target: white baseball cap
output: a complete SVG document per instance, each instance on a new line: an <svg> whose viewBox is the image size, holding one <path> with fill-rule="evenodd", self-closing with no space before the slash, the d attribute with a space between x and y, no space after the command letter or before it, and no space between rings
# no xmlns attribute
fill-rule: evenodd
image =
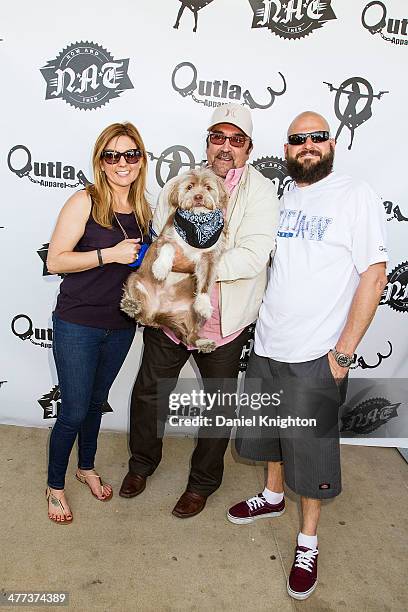
<svg viewBox="0 0 408 612"><path fill-rule="evenodd" d="M228 123L234 125L244 132L248 136L252 139L253 126L250 111L242 105L234 103L230 103L217 107L213 112L210 125L208 129L211 130L216 124L223 123Z"/></svg>

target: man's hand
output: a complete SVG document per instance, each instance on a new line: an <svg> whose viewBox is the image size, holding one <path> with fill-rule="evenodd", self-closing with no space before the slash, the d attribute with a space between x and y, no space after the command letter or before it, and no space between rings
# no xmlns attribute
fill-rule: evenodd
<svg viewBox="0 0 408 612"><path fill-rule="evenodd" d="M335 380L337 385L340 385L342 380L344 379L348 372L350 368L339 366L330 350L328 354L328 359L331 372Z"/></svg>
<svg viewBox="0 0 408 612"><path fill-rule="evenodd" d="M174 258L172 270L173 272L192 273L194 272L194 263L189 259L185 256L181 248L175 245L176 252Z"/></svg>
<svg viewBox="0 0 408 612"><path fill-rule="evenodd" d="M386 268L385 262L380 262L369 266L366 271L360 274L360 280L353 298L345 326L335 346L337 351L350 355L354 354L357 347L369 326L373 318L383 291L387 283ZM334 377L339 384L346 375L350 368L344 368L338 365L332 353L328 352L328 357L330 368Z"/></svg>

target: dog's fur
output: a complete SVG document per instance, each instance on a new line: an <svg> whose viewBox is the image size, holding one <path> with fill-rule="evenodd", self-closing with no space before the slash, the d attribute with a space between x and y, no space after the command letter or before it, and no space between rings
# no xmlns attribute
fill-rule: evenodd
<svg viewBox="0 0 408 612"><path fill-rule="evenodd" d="M153 327L167 327L186 345L195 347L202 352L212 352L217 346L211 339L199 338L198 333L205 321L209 319L212 313L210 294L215 282L218 261L225 247L226 224L217 242L209 249L200 249L191 246L180 237L173 225L176 208L190 210L197 214L207 213L217 208L226 209L229 197L222 180L209 169L197 169L184 174L177 178L169 191L168 198L171 213L159 237L149 248L138 271L131 274L125 284L123 297L121 301L121 309L142 324ZM181 248L185 256L195 264L193 274L172 272L176 245Z"/></svg>

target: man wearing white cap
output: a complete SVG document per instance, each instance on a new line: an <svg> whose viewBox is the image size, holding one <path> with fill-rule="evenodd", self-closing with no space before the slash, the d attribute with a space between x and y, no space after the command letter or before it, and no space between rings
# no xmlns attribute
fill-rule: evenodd
<svg viewBox="0 0 408 612"><path fill-rule="evenodd" d="M235 392L241 352L248 339L248 326L256 320L266 284L268 260L274 247L277 228L279 204L273 184L247 162L253 146L252 139L253 128L250 112L243 106L233 103L217 107L212 116L207 135L207 162L216 175L224 179L230 198L225 217L228 226L227 247L219 265L217 282L211 297L213 313L204 326L201 335L216 341L217 347L212 353L200 353L189 349L167 331L150 328L144 329L144 353L132 395L130 423L130 447L132 455L129 462L129 472L125 477L119 494L123 497L133 497L144 491L147 477L153 473L161 460L163 425L157 417L161 406L168 403L168 395L174 388L181 370L192 353L203 380L206 392L225 394ZM223 459L230 436L231 427L218 427L216 432L203 425L199 430L196 447L192 456L190 474L186 490L173 509L173 514L180 518L188 518L202 511L208 498L221 484L224 464ZM160 233L170 213L167 198L173 179L167 183L160 196L153 222L155 233ZM174 272L192 272L191 262L179 252L173 267ZM229 414L234 417L234 405Z"/></svg>

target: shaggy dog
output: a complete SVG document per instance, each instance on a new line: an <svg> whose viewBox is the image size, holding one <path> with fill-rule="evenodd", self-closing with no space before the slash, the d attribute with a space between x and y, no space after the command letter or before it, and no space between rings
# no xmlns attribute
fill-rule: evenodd
<svg viewBox="0 0 408 612"><path fill-rule="evenodd" d="M144 325L155 327L168 327L186 346L193 346L203 352L212 352L216 347L216 343L206 338L199 338L198 333L203 324L212 314L210 295L215 282L217 271L217 263L225 247L225 226L223 227L222 210L226 208L229 197L222 180L209 169L197 169L179 176L172 185L168 195L168 201L171 213L159 237L149 248L138 271L131 274L125 284L121 307L123 311ZM176 244L194 265L193 274L172 272Z"/></svg>

